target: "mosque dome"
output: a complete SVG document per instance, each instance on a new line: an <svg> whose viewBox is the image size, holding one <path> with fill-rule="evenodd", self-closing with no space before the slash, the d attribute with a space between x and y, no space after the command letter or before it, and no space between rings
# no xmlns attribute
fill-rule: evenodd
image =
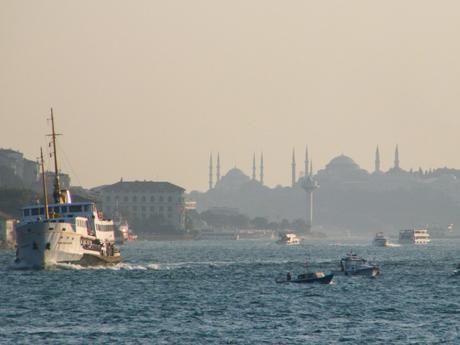
<svg viewBox="0 0 460 345"><path fill-rule="evenodd" d="M237 168L231 168L227 173L227 174L222 177L220 181L216 184L216 188L221 189L232 189L239 188L243 185L251 180L248 176L244 174L244 172Z"/></svg>
<svg viewBox="0 0 460 345"><path fill-rule="evenodd" d="M334 158L326 165L325 169L319 171L318 174L319 179L337 180L346 181L359 181L367 178L368 174L365 170L361 169L357 163L351 158L342 154Z"/></svg>
<svg viewBox="0 0 460 345"><path fill-rule="evenodd" d="M326 169L331 170L329 169L340 170L360 170L360 169L359 165L355 163L353 159L349 157L342 154L342 155L338 156L334 158L326 165Z"/></svg>

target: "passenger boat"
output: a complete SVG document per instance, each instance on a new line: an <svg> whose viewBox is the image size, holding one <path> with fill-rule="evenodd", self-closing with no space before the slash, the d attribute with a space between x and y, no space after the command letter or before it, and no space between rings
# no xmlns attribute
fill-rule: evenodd
<svg viewBox="0 0 460 345"><path fill-rule="evenodd" d="M292 233L280 233L279 236L279 238L277 242L278 244L291 245L295 245L300 244L300 239L296 234Z"/></svg>
<svg viewBox="0 0 460 345"><path fill-rule="evenodd" d="M405 229L400 231L399 236L399 243L402 244L413 244L422 245L427 244L431 242L430 235L427 229Z"/></svg>
<svg viewBox="0 0 460 345"><path fill-rule="evenodd" d="M27 206L21 209L21 218L16 228L16 237L17 241L15 265L19 268L32 268L39 269L62 263L69 263L83 265L100 265L115 264L121 261L121 256L119 251L115 246L114 226L113 221L104 218L102 212L98 212L94 203L90 202L72 202L70 192L66 190L61 189L60 185L56 154L56 134L54 128L54 122L53 113L51 108L52 135L51 133L54 155L55 175L53 195L54 203L48 204L47 190L44 170L43 153L41 153L41 164L44 200L44 204Z"/></svg>
<svg viewBox="0 0 460 345"><path fill-rule="evenodd" d="M344 275L351 276L358 275L365 276L374 277L380 274L380 270L378 266L373 264L368 263L365 259L351 252L344 257L340 260L341 271Z"/></svg>
<svg viewBox="0 0 460 345"><path fill-rule="evenodd" d="M388 239L384 236L383 232L378 232L375 237L373 241L373 245L379 247L384 247L388 246Z"/></svg>

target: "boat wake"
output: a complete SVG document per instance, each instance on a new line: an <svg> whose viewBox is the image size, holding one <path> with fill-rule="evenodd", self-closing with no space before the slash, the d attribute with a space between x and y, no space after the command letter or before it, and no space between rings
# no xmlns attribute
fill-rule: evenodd
<svg viewBox="0 0 460 345"><path fill-rule="evenodd" d="M388 242L387 247L399 247L402 245L394 243L393 243L389 243Z"/></svg>
<svg viewBox="0 0 460 345"><path fill-rule="evenodd" d="M84 266L76 264L66 263L60 263L54 266L56 269L71 270L107 270L120 271L125 270L129 271L136 270L157 270L162 269L160 265L156 263L141 264L131 263L121 263L111 266Z"/></svg>

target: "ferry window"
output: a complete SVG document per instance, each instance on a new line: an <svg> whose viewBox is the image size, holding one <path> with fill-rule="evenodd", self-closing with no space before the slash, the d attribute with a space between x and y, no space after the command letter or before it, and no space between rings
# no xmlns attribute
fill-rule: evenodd
<svg viewBox="0 0 460 345"><path fill-rule="evenodd" d="M142 196L141 201L144 202L146 201L145 196Z"/></svg>
<svg viewBox="0 0 460 345"><path fill-rule="evenodd" d="M133 202L137 202L137 196L133 196L132 199Z"/></svg>
<svg viewBox="0 0 460 345"><path fill-rule="evenodd" d="M151 202L155 202L155 197L153 196L151 196L150 200Z"/></svg>
<svg viewBox="0 0 460 345"><path fill-rule="evenodd" d="M42 215L44 214L44 209L42 206L39 210L39 214Z"/></svg>
<svg viewBox="0 0 460 345"><path fill-rule="evenodd" d="M68 207L66 206L62 206L61 208L61 212L65 213L68 212Z"/></svg>
<svg viewBox="0 0 460 345"><path fill-rule="evenodd" d="M55 213L59 213L60 211L60 207L59 206L55 206L53 209L53 210Z"/></svg>
<svg viewBox="0 0 460 345"><path fill-rule="evenodd" d="M159 199L160 202L163 202L163 196L160 196Z"/></svg>
<svg viewBox="0 0 460 345"><path fill-rule="evenodd" d="M23 213L25 217L26 216L29 216L30 214L30 209L25 209Z"/></svg>
<svg viewBox="0 0 460 345"><path fill-rule="evenodd" d="M48 207L48 212L51 213L53 212L53 207L49 206L51 207Z"/></svg>
<svg viewBox="0 0 460 345"><path fill-rule="evenodd" d="M71 212L82 212L82 208L81 205L72 205L69 207L70 211Z"/></svg>

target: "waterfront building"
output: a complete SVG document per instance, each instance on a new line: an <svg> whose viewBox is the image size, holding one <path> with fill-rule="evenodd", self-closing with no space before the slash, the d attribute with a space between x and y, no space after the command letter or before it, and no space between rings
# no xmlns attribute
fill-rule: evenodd
<svg viewBox="0 0 460 345"><path fill-rule="evenodd" d="M25 158L21 152L10 149L0 149L0 186L9 186L13 185L16 187L23 187L31 189L34 189L38 182L39 174L39 167L37 162Z"/></svg>
<svg viewBox="0 0 460 345"><path fill-rule="evenodd" d="M141 224L146 229L135 229L141 231L155 232L174 231L183 231L185 224L185 213L184 188L178 186L168 182L144 181L121 181L114 184L96 188L100 198L103 212L110 217L113 217L117 211L127 218L130 223L137 224ZM150 224L154 228L148 228Z"/></svg>

